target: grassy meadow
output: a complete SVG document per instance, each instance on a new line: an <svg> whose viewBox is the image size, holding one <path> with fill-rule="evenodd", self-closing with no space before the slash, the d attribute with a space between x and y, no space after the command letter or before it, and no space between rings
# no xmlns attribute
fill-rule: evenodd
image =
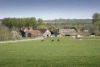
<svg viewBox="0 0 100 67"><path fill-rule="evenodd" d="M86 40L86 39L81 40L70 38L63 37L61 38L54 37L50 38L45 38L43 42L40 41L42 40L36 40L24 42L13 43L1 44L0 45L0 67L100 67L100 39L95 40L97 39L92 40L90 39ZM60 42L57 41L57 39L60 39ZM52 43L51 40L54 39L54 40Z"/></svg>

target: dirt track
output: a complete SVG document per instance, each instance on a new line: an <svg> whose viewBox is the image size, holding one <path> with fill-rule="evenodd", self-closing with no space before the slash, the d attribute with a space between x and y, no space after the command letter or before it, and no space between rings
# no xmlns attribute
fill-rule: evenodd
<svg viewBox="0 0 100 67"><path fill-rule="evenodd" d="M2 43L13 43L26 41L36 40L40 40L44 38L36 38L34 39L25 39L19 40L7 41L0 41L0 45Z"/></svg>

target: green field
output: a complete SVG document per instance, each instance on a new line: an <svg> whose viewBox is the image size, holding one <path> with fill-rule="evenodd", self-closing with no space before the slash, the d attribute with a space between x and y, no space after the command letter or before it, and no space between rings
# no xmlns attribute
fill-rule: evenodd
<svg viewBox="0 0 100 67"><path fill-rule="evenodd" d="M57 41L58 38L45 38L45 39L42 43L41 40L37 40L24 42L14 43L0 44L0 67L100 67L100 39L90 40L84 40L86 39L81 40L69 38L60 38L60 42ZM52 39L54 39L54 42L51 42Z"/></svg>

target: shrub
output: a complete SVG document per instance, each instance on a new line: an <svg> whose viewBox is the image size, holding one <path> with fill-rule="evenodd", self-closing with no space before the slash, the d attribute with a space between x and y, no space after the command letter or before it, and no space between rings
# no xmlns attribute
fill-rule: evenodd
<svg viewBox="0 0 100 67"><path fill-rule="evenodd" d="M0 27L0 40L7 40L11 39L11 34L9 28L1 24Z"/></svg>
<svg viewBox="0 0 100 67"><path fill-rule="evenodd" d="M22 36L20 35L19 34L17 31L11 31L12 37L10 37L14 40L18 39L22 39Z"/></svg>
<svg viewBox="0 0 100 67"><path fill-rule="evenodd" d="M36 29L48 29L48 27L44 25L40 25L39 27L38 25Z"/></svg>
<svg viewBox="0 0 100 67"><path fill-rule="evenodd" d="M21 39L22 38L19 32L18 33L18 28L12 27L14 28L9 29L9 28L1 24L0 25L0 41L10 40Z"/></svg>
<svg viewBox="0 0 100 67"><path fill-rule="evenodd" d="M98 30L93 31L95 32L95 35L100 36L100 31Z"/></svg>

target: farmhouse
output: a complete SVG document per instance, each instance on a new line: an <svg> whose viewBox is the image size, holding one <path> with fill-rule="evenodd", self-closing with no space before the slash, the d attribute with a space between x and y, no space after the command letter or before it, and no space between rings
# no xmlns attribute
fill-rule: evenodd
<svg viewBox="0 0 100 67"><path fill-rule="evenodd" d="M40 29L34 30L31 28L26 28L24 29L25 35L25 37L30 37L35 36L36 37L41 36L45 37L49 36L53 37L52 36L62 37L60 36L69 36L76 37L78 35L76 31L74 30L76 29L53 29L49 31L48 29Z"/></svg>
<svg viewBox="0 0 100 67"><path fill-rule="evenodd" d="M77 31L76 33L75 29L59 29L59 33L65 36L77 36Z"/></svg>
<svg viewBox="0 0 100 67"><path fill-rule="evenodd" d="M56 37L57 36L60 37L63 36L77 36L78 35L76 31L74 30L76 29L55 29L51 31L53 35L54 33Z"/></svg>
<svg viewBox="0 0 100 67"><path fill-rule="evenodd" d="M59 31L59 29L53 29L49 32L51 32L51 37L54 36L56 36L60 34Z"/></svg>
<svg viewBox="0 0 100 67"><path fill-rule="evenodd" d="M38 30L34 30L31 28L26 28L28 27L24 28L21 28L20 30L22 37L37 37L41 35L41 32Z"/></svg>
<svg viewBox="0 0 100 67"><path fill-rule="evenodd" d="M41 32L41 36L46 37L51 35L51 32L47 29L37 29Z"/></svg>

